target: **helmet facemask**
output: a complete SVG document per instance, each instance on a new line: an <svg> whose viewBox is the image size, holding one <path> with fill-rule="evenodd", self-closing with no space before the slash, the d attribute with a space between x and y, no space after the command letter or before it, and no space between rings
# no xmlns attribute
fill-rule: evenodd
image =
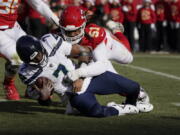
<svg viewBox="0 0 180 135"><path fill-rule="evenodd" d="M44 67L47 65L48 59L47 54L44 48L43 48L42 52L35 52L30 56L30 60L29 64L37 66ZM40 57L37 55L40 55L41 60L37 57Z"/></svg>
<svg viewBox="0 0 180 135"><path fill-rule="evenodd" d="M76 27L72 26L64 27L61 26L61 32L63 36L66 41L72 44L76 44L79 43L84 36L85 31L84 33L84 31L86 23L83 23L80 27ZM69 34L68 33L76 31L78 31L79 29L79 33L77 35L73 36L69 36Z"/></svg>

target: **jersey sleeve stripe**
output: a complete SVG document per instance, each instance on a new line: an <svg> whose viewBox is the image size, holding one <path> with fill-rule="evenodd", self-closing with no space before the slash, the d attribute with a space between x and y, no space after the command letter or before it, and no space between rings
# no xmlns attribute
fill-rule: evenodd
<svg viewBox="0 0 180 135"><path fill-rule="evenodd" d="M54 56L57 50L58 50L62 43L62 40L61 37L57 44L52 50L49 56L49 57Z"/></svg>
<svg viewBox="0 0 180 135"><path fill-rule="evenodd" d="M42 68L38 68L40 69L28 79L24 81L24 83L29 85L30 84L32 83L35 78L36 78L42 73L43 69Z"/></svg>

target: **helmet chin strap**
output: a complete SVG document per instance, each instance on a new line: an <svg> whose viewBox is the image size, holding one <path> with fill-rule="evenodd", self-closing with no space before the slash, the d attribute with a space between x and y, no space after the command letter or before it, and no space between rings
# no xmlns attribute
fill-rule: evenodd
<svg viewBox="0 0 180 135"><path fill-rule="evenodd" d="M41 61L40 60L39 64L41 67L45 67L47 65L48 59L46 55L43 55L43 57Z"/></svg>
<svg viewBox="0 0 180 135"><path fill-rule="evenodd" d="M66 41L72 44L76 44L80 42L80 41L84 36L84 29L83 32L80 32L82 33L74 37L71 37L65 36Z"/></svg>
<svg viewBox="0 0 180 135"><path fill-rule="evenodd" d="M43 67L45 67L47 65L48 61L48 59L46 55L44 54L42 59L39 63L33 62L28 63L31 65L33 65Z"/></svg>

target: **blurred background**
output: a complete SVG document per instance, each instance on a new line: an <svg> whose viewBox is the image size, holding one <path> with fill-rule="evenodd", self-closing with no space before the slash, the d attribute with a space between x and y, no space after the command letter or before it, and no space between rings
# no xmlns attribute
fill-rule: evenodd
<svg viewBox="0 0 180 135"><path fill-rule="evenodd" d="M146 52L152 54L159 54L180 53L180 0L42 0L47 3L56 15L59 16L64 8L65 8L69 5L77 5L85 11L87 15L88 23L94 23L104 27L107 27L105 25L108 20L112 20L123 24L125 28L125 34L129 40L133 52ZM53 26L48 23L46 19L26 4L26 0L21 0L23 1L19 9L19 16L18 21L22 27L27 33L35 36L39 38L43 35L52 31L57 26Z"/></svg>

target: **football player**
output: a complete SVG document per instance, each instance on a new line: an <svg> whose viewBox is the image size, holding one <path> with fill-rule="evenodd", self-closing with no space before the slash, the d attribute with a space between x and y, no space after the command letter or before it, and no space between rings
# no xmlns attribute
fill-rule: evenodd
<svg viewBox="0 0 180 135"><path fill-rule="evenodd" d="M129 43L125 36L123 35L121 31L115 32L114 30L114 35L104 28L92 23L86 26L86 17L82 10L79 7L75 6L69 6L63 11L60 17L60 29L63 36L65 40L73 44L78 43L83 46L87 46L91 49L93 50L93 56L94 60L98 61L105 60L113 60L119 62L117 63L125 64L130 63L133 61L133 57L130 51ZM116 72L112 66L111 65L112 69L111 71ZM118 37L119 38L121 39L119 41Z"/></svg>
<svg viewBox="0 0 180 135"><path fill-rule="evenodd" d="M139 84L133 81L123 77L117 74L107 71L106 61L99 61L92 63L88 65L84 64L80 67L76 69L71 60L67 56L72 54L75 55L80 54L84 51L74 51L74 46L77 46L79 49L79 45L72 45L65 41L59 36L52 34L48 34L43 37L40 41L35 38L31 36L24 36L17 40L16 49L20 59L24 62L21 66L19 72L20 77L23 82L28 85L32 94L37 99L42 102L49 100L51 95L53 91L59 94L68 94L71 105L85 115L93 117L104 117L116 115L136 114L140 111L146 112L152 110L153 106L150 104L147 105L152 109L143 111L147 104L138 106L137 99L139 94L140 88ZM99 104L95 97L95 94L105 95L110 94L120 94L126 96L126 101L124 105L120 105L115 103L111 103L106 106L103 106ZM38 84L37 80L41 77L45 79L41 79L42 84ZM143 109L141 108L143 106Z"/></svg>
<svg viewBox="0 0 180 135"><path fill-rule="evenodd" d="M130 47L129 42L125 36L123 34L123 26L118 23L116 23L112 21L107 22L107 26L112 30L112 34L107 30L106 29L95 24L88 24L86 27L86 17L82 10L79 7L75 6L70 6L66 8L65 8L62 13L60 17L60 31L64 39L72 44L78 43L80 45L89 47L92 51L93 57L95 61L101 61L112 60L117 62L121 64L127 64L132 62L133 61L133 57L131 52L130 51ZM108 70L112 72L117 73L112 64L110 62L108 65ZM141 90L139 95L142 95L146 97L148 97L147 93L143 90ZM149 98L147 101L149 102Z"/></svg>
<svg viewBox="0 0 180 135"><path fill-rule="evenodd" d="M18 38L24 35L25 35L25 33L21 28L17 22L18 13L17 15L17 13L18 7L21 2L21 0L1 0L0 3L0 54L2 54L4 58L5 57L7 61L5 65L5 75L4 82L3 84L6 91L6 98L10 100L20 100L19 95L16 88L14 84L14 80L18 67L21 62L16 52L16 42ZM54 15L54 14L46 4L41 0L27 0L28 3L35 9L49 20L49 21L58 25L59 21L58 17Z"/></svg>

